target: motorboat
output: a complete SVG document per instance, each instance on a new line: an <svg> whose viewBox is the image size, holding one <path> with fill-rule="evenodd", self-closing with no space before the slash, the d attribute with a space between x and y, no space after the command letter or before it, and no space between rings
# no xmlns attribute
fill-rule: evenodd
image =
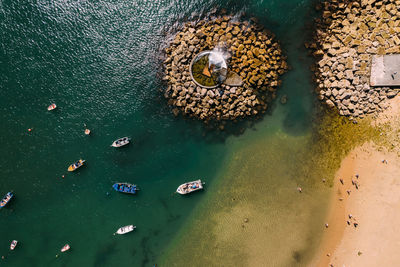
<svg viewBox="0 0 400 267"><path fill-rule="evenodd" d="M122 137L124 138L120 138L114 141L111 146L114 147L121 147L126 145L130 143L130 138L128 137Z"/></svg>
<svg viewBox="0 0 400 267"><path fill-rule="evenodd" d="M13 240L10 245L10 250L14 250L17 245L18 241L17 240Z"/></svg>
<svg viewBox="0 0 400 267"><path fill-rule="evenodd" d="M83 166L83 165L85 161L86 160L79 159L81 160L79 160L76 162L72 164L68 167L68 171L72 172L73 171L74 171L80 167Z"/></svg>
<svg viewBox="0 0 400 267"><path fill-rule="evenodd" d="M136 230L136 226L132 225L127 225L129 226L125 226L118 229L116 233L117 234L121 235L124 234L128 233L134 230L135 228Z"/></svg>
<svg viewBox="0 0 400 267"><path fill-rule="evenodd" d="M183 184L178 187L176 192L183 195L186 194L203 189L203 184L200 179L195 181L189 182Z"/></svg>
<svg viewBox="0 0 400 267"><path fill-rule="evenodd" d="M127 183L115 183L113 186L114 190L118 191L119 192L131 194L136 194L136 191L139 190L136 185Z"/></svg>
<svg viewBox="0 0 400 267"><path fill-rule="evenodd" d="M47 110L49 111L53 110L57 108L56 104L52 103L54 104L52 104L49 106L48 106Z"/></svg>
<svg viewBox="0 0 400 267"><path fill-rule="evenodd" d="M12 192L8 192L2 199L0 202L0 209L6 206L8 203L12 198L14 196Z"/></svg>
<svg viewBox="0 0 400 267"><path fill-rule="evenodd" d="M70 248L69 244L67 244L64 246L63 247L61 250L61 252L65 252L69 250Z"/></svg>

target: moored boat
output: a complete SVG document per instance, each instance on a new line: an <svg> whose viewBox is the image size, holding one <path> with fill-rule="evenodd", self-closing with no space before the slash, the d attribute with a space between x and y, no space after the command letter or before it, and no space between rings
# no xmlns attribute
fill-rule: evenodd
<svg viewBox="0 0 400 267"><path fill-rule="evenodd" d="M0 202L0 209L6 206L11 199L12 199L13 195L13 193L12 192L8 192L3 198Z"/></svg>
<svg viewBox="0 0 400 267"><path fill-rule="evenodd" d="M66 244L61 250L61 252L64 252L69 250L70 248L69 244Z"/></svg>
<svg viewBox="0 0 400 267"><path fill-rule="evenodd" d="M126 145L130 143L130 138L128 137L122 137L124 138L120 138L114 141L111 146L114 147L121 147Z"/></svg>
<svg viewBox="0 0 400 267"><path fill-rule="evenodd" d="M10 245L10 250L14 250L18 242L17 240L13 240Z"/></svg>
<svg viewBox="0 0 400 267"><path fill-rule="evenodd" d="M122 227L117 230L116 234L120 234L120 235L128 233L134 230L135 228L136 230L136 226L132 225L129 225Z"/></svg>
<svg viewBox="0 0 400 267"><path fill-rule="evenodd" d="M68 171L74 171L80 167L83 166L83 165L85 161L86 160L79 159L81 160L79 160L76 162L72 164L68 167Z"/></svg>
<svg viewBox="0 0 400 267"><path fill-rule="evenodd" d="M119 192L132 194L136 194L136 191L139 190L136 185L132 184L124 183L115 183L113 186L114 190L118 191Z"/></svg>
<svg viewBox="0 0 400 267"><path fill-rule="evenodd" d="M10 245L10 250L14 250L18 242L17 240L13 240Z"/></svg>
<svg viewBox="0 0 400 267"><path fill-rule="evenodd" d="M203 189L203 184L200 179L195 181L185 183L181 185L178 187L176 192L180 194L186 194Z"/></svg>
<svg viewBox="0 0 400 267"><path fill-rule="evenodd" d="M49 106L48 106L47 110L50 111L56 109L57 105L56 107L56 104L52 103L54 104L52 104Z"/></svg>

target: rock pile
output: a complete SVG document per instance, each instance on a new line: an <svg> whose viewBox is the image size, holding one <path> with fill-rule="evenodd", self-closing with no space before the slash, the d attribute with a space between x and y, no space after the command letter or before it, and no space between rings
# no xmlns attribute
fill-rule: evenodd
<svg viewBox="0 0 400 267"><path fill-rule="evenodd" d="M274 39L273 35L254 23L234 21L231 16L224 16L209 20L202 20L198 22L186 23L181 31L177 33L172 41L165 50L166 56L164 63L165 70L163 80L168 84L163 94L168 100L169 105L175 106L173 111L175 115L181 113L204 120L217 120L226 119L233 120L237 118L259 114L266 110L268 101L274 98L276 89L280 84L279 76L288 68L285 59L278 44ZM243 80L243 86L229 86L222 84L213 89L205 89L195 84L191 78L189 68L191 60L201 51L210 50L221 45L227 49L231 56L229 63L229 69L237 73Z"/></svg>
<svg viewBox="0 0 400 267"><path fill-rule="evenodd" d="M387 87L369 87L370 75L371 57L376 54L380 55L396 53L400 53L400 9L399 11L400 1L391 0L383 1L370 0L352 1L337 0L324 2L322 7L322 18L317 21L317 29L314 43L305 45L313 49L313 53L318 59L316 67L316 80L318 87L319 99L323 101L330 107L336 107L341 115L350 116L350 118L362 117L366 114L373 113L385 108L385 99L396 95L397 91Z"/></svg>

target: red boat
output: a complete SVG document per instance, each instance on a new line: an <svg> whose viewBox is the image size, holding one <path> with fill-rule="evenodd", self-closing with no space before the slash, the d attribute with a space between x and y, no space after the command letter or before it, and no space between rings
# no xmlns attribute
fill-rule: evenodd
<svg viewBox="0 0 400 267"><path fill-rule="evenodd" d="M53 110L57 107L56 104L52 104L47 108L49 112L50 111Z"/></svg>
<svg viewBox="0 0 400 267"><path fill-rule="evenodd" d="M61 252L64 252L69 250L70 248L69 244L66 244L61 250Z"/></svg>

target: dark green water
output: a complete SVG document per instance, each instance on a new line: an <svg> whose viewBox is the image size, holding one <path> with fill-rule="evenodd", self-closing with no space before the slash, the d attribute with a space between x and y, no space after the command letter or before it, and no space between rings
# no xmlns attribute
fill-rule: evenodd
<svg viewBox="0 0 400 267"><path fill-rule="evenodd" d="M311 59L307 57L303 44L307 27L311 21L312 1L293 0L289 1L220 1L214 0L192 1L70 1L18 1L2 0L0 5L0 150L2 157L0 164L0 195L14 189L16 196L7 208L0 211L0 254L5 256L0 265L20 266L152 266L164 253L168 245L186 228L198 206L212 198L216 191L210 190L184 197L173 194L178 185L193 178L203 178L209 188L224 176L220 174L227 168L227 160L240 148L239 141L251 146L251 142L260 138L274 142L273 136L280 132L290 136L304 136L309 133L313 111L309 66ZM281 92L288 95L289 101L286 106L274 105L273 112L251 127L259 132L247 131L244 137L208 131L198 122L173 117L159 91L162 85L159 81L159 50L165 40L164 32L183 21L193 13L205 13L217 5L237 12L244 11L250 16L254 16L276 33L289 57L289 64L294 68L285 75ZM115 181L126 181L138 184L142 190L135 196L122 195L112 191L111 186ZM109 146L114 139L125 136L132 136L133 144L117 151ZM127 224L136 224L138 230L126 236L112 236L116 229ZM79 158L87 159L87 165L75 173L66 173L67 166ZM71 251L57 258L60 248L68 242L71 246ZM13 253L9 252L9 244L15 238L21 243ZM59 108L52 113L45 110L53 101ZM91 136L84 136L85 123L92 132ZM299 162L302 158L290 157L289 164ZM284 148L290 154L290 145ZM34 128L29 134L27 128Z"/></svg>

